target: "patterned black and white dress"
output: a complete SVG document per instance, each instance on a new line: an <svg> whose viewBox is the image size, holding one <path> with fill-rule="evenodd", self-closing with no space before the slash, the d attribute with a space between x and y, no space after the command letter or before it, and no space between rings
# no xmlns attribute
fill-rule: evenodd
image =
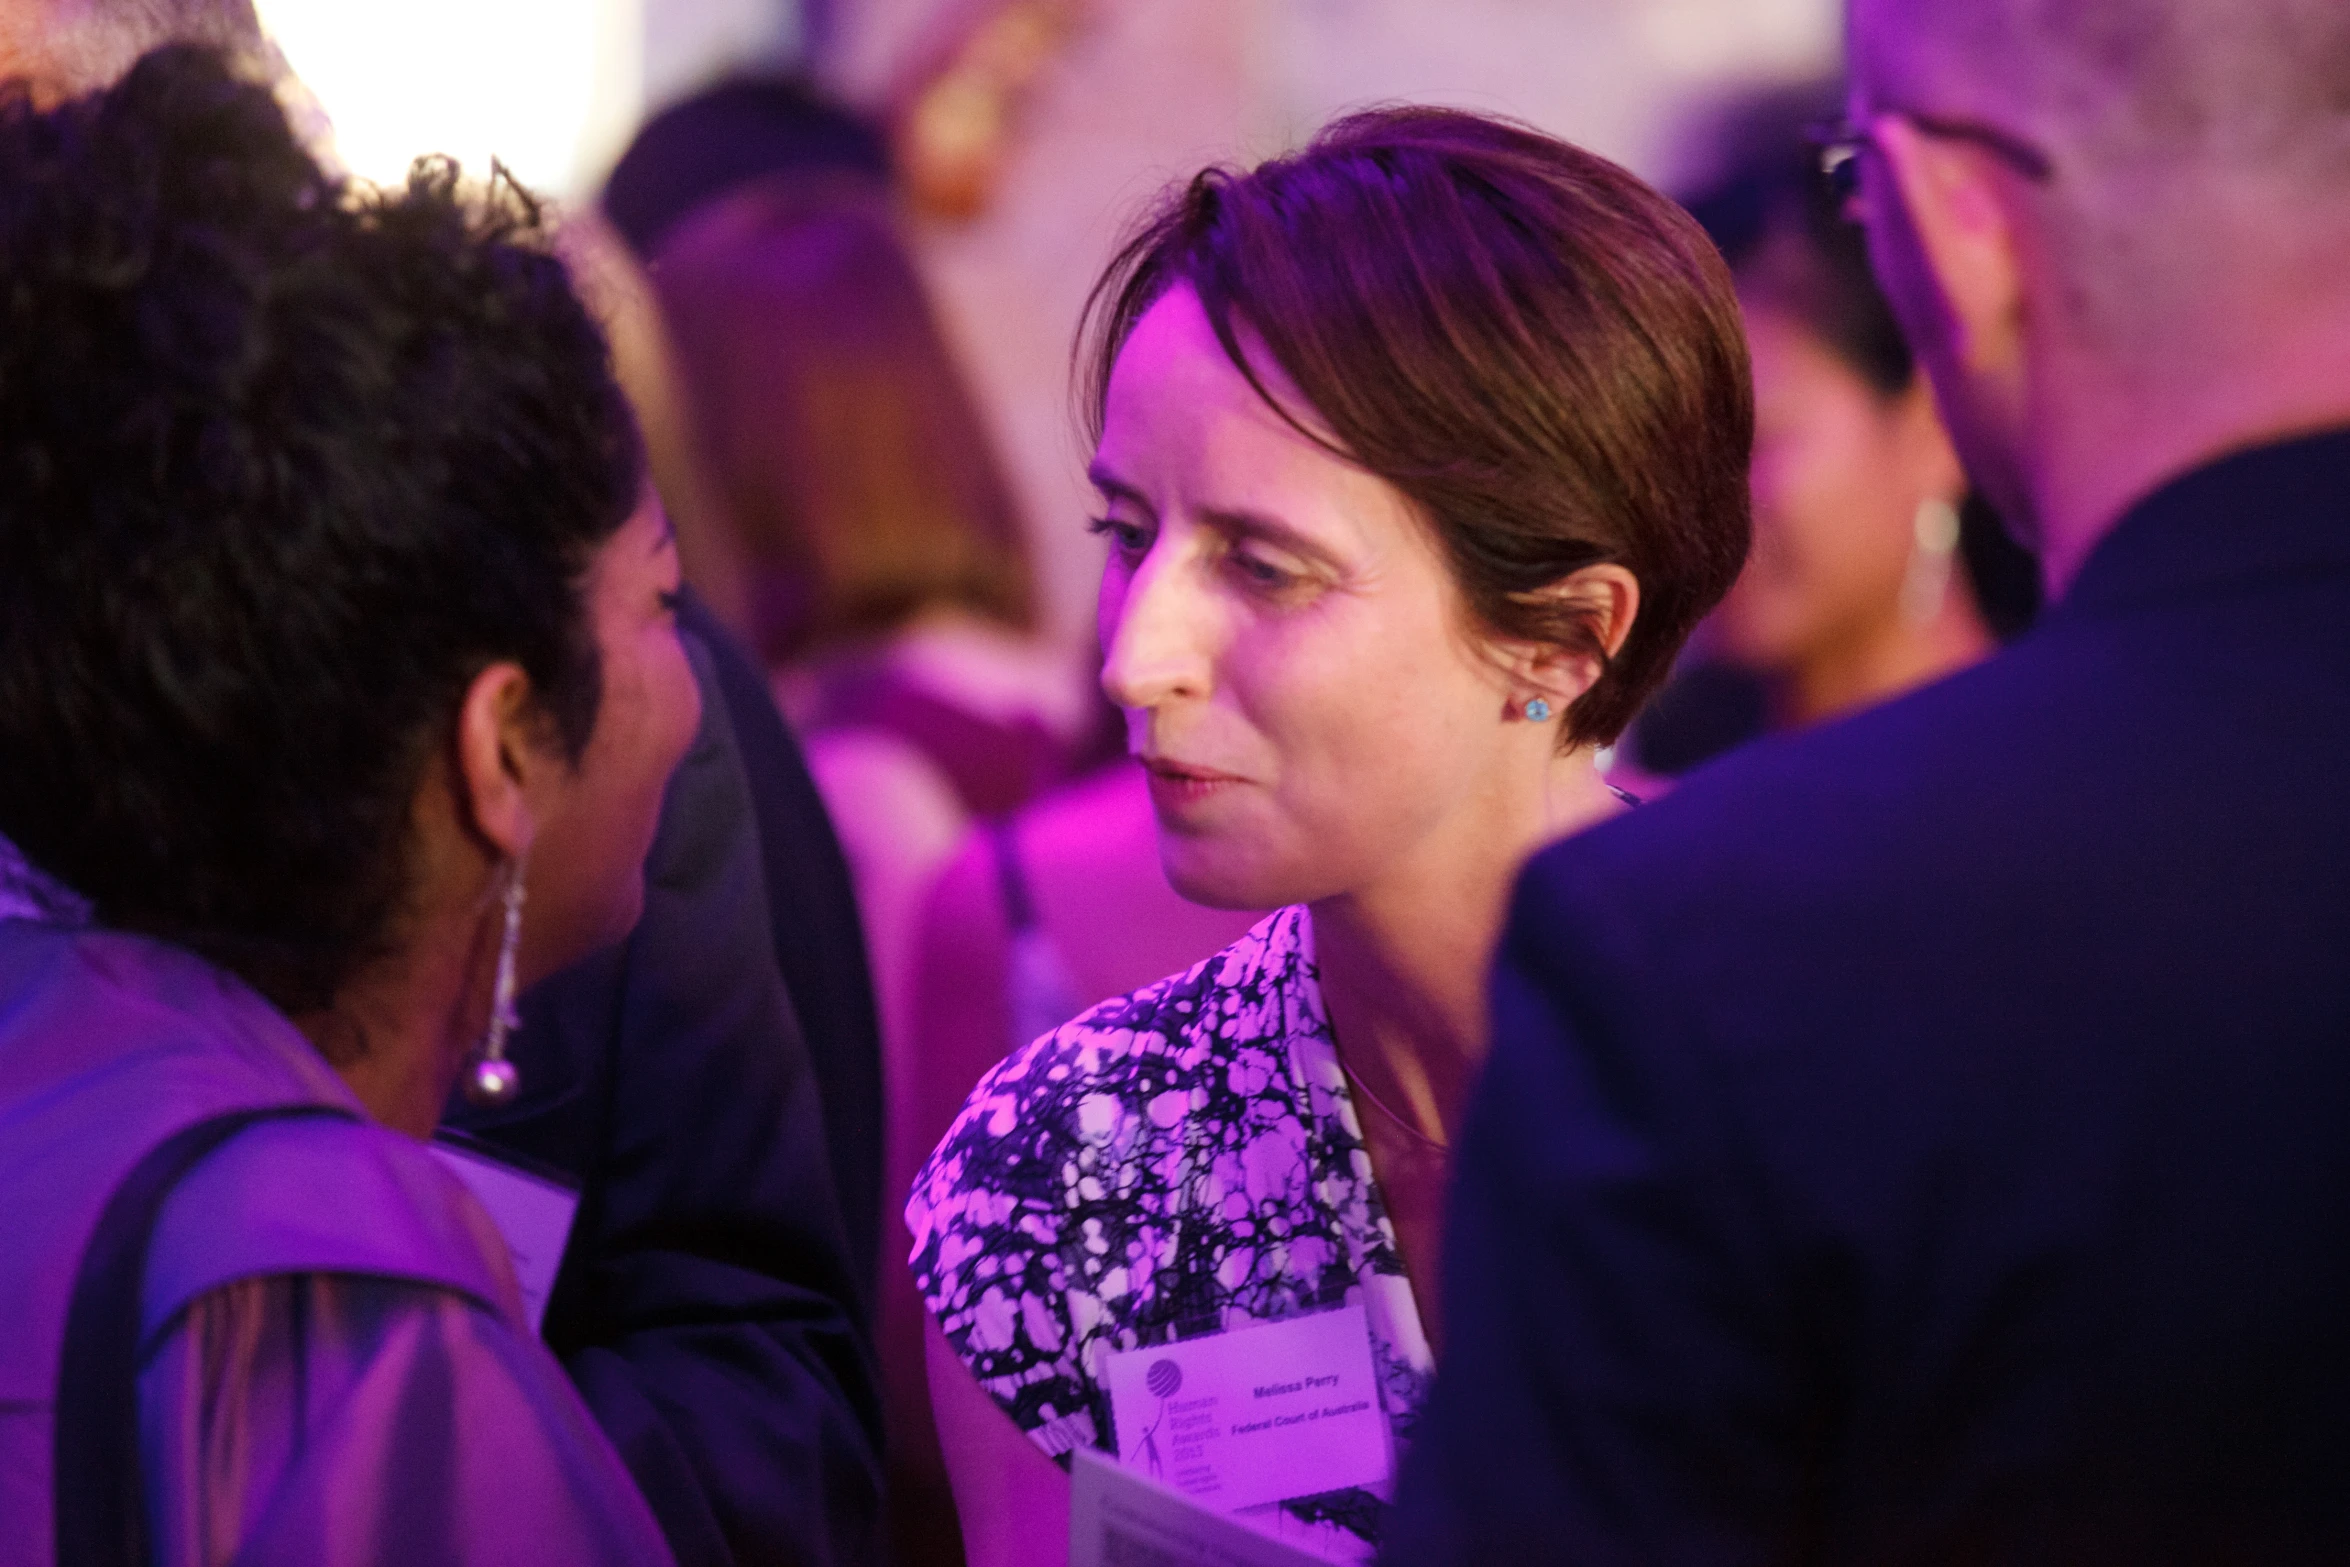
<svg viewBox="0 0 2350 1567"><path fill-rule="evenodd" d="M1433 1361L1323 1008L1306 909L1277 911L1240 940L1191 970L1095 1008L1007 1058L982 1080L915 1183L906 1211L915 1280L946 1338L983 1387L1046 1452L1060 1458L1079 1443L1109 1449L1113 1426L1103 1367L1109 1354L1355 1304L1365 1307L1388 1420L1401 1454L1433 1377ZM1376 1500L1355 1491L1286 1506L1292 1515L1326 1521L1366 1540L1375 1536Z"/></svg>

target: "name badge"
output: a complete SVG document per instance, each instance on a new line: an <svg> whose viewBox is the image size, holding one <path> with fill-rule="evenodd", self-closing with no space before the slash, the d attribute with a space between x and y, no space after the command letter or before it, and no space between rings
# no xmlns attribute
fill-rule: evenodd
<svg viewBox="0 0 2350 1567"><path fill-rule="evenodd" d="M431 1151L462 1181L487 1213L506 1242L532 1332L540 1332L544 1311L557 1275L580 1198L575 1190L499 1156L479 1141L444 1128L431 1143Z"/></svg>
<svg viewBox="0 0 2350 1567"><path fill-rule="evenodd" d="M1106 1370L1120 1463L1222 1513L1352 1487L1382 1487L1391 1469L1391 1440L1377 1388L1365 1310L1356 1306L1108 1356Z"/></svg>

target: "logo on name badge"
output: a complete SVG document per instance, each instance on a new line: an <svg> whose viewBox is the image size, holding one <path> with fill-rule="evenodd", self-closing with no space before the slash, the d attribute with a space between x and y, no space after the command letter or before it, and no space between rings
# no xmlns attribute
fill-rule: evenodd
<svg viewBox="0 0 2350 1567"><path fill-rule="evenodd" d="M1159 1400L1158 1416L1143 1430L1137 1453L1122 1455L1129 1467L1140 1467L1155 1478L1164 1478L1165 1462L1158 1440L1158 1433L1167 1422L1167 1403L1181 1388L1183 1379L1181 1367L1173 1360L1162 1358L1152 1362L1145 1375L1145 1388Z"/></svg>

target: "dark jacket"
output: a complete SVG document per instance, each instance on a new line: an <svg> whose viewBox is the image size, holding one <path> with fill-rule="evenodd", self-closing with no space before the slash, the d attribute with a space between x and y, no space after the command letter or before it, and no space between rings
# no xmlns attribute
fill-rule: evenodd
<svg viewBox="0 0 2350 1567"><path fill-rule="evenodd" d="M629 940L550 979L526 996L512 1052L523 1075L523 1098L501 1113L452 1106L451 1123L578 1180L584 1196L545 1317L544 1333L642 1488L682 1564L867 1562L879 1549L880 1416L859 1272L844 1241L811 1056L779 973L764 844L716 657L731 656L721 642L688 636L703 695L703 727L670 786L648 867L645 912ZM819 812L789 830L830 843L830 827ZM854 905L802 918L843 922L854 942Z"/></svg>
<svg viewBox="0 0 2350 1567"><path fill-rule="evenodd" d="M1463 1138L1446 1250L1449 1357L1406 1477L1390 1562L2305 1562L2350 1560L2350 431L2236 456L2169 485L2120 523L2041 627L1992 662L1883 709L1734 758L1667 800L1539 856L1520 884L1496 984L1496 1046Z"/></svg>
<svg viewBox="0 0 2350 1567"><path fill-rule="evenodd" d="M801 748L777 709L766 677L724 632L701 601L690 592L681 595L680 626L711 654L703 700L716 696L727 708L736 753L749 780L776 960L815 1075L830 1162L853 1267L861 1288L869 1288L875 1277L881 1230L883 1109L878 1015L851 872ZM898 1267L902 1241L890 1251L889 1264Z"/></svg>

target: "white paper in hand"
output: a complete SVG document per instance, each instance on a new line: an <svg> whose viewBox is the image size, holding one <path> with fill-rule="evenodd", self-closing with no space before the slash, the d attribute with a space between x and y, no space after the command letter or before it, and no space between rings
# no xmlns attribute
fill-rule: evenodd
<svg viewBox="0 0 2350 1567"><path fill-rule="evenodd" d="M579 1203L579 1193L567 1186L501 1158L478 1141L442 1131L431 1144L432 1152L465 1184L495 1224L507 1244L532 1331L538 1333Z"/></svg>
<svg viewBox="0 0 2350 1567"><path fill-rule="evenodd" d="M1324 1559L1259 1533L1240 1522L1214 1514L1167 1487L1127 1471L1105 1454L1081 1446L1073 1454L1069 1567L1325 1567Z"/></svg>

